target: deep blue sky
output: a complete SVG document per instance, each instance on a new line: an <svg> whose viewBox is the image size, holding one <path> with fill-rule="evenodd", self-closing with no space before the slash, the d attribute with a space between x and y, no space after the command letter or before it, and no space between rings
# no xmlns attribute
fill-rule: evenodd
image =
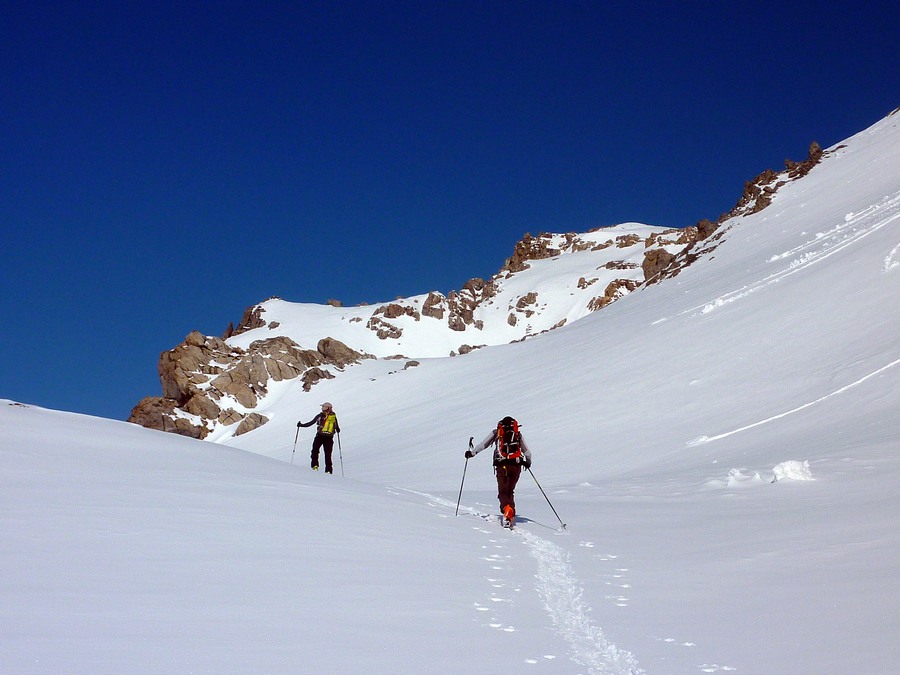
<svg viewBox="0 0 900 675"><path fill-rule="evenodd" d="M789 159L803 159L812 139L827 147L867 127L900 105L896 3L752 2L297 2L0 3L0 224L3 232L2 267L3 364L1 398L124 420L140 397L162 393L156 371L158 356L194 329L217 336L249 306L274 295L295 301L356 303L460 288L469 277L493 275L525 232L578 231L631 220L675 228L718 216L738 201L744 181Z"/></svg>

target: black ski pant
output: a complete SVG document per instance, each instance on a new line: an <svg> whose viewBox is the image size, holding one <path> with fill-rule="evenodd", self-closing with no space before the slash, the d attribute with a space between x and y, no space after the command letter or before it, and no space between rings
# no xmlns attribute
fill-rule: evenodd
<svg viewBox="0 0 900 675"><path fill-rule="evenodd" d="M313 442L311 453L311 467L317 469L319 465L319 455L320 449L324 449L325 469L325 473L332 473L333 468L332 463L332 458L334 438L332 434L317 432Z"/></svg>
<svg viewBox="0 0 900 675"><path fill-rule="evenodd" d="M496 466L496 475L498 487L498 498L500 505L500 511L504 514L506 506L511 506L515 511L514 491L521 474L522 466L517 463L501 463Z"/></svg>

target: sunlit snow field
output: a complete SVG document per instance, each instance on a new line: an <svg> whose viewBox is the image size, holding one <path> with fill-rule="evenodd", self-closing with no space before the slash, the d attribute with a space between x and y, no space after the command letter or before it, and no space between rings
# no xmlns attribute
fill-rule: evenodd
<svg viewBox="0 0 900 675"><path fill-rule="evenodd" d="M900 115L894 115L839 145L808 176L781 189L767 210L726 223L719 248L672 279L641 289L604 309L546 334L452 358L420 357L420 366L404 369L402 360L366 360L305 392L297 381L275 385L259 407L272 421L247 435L200 442L120 423L0 400L0 673L707 673L897 673L900 524L898 440L900 425ZM496 525L496 490L487 453L464 460L468 437L482 438L504 414L518 418L534 455L533 475L524 474L516 494L520 522L513 533ZM308 470L309 430L302 429L295 449L296 421L310 419L324 399L333 402L343 430L333 477ZM281 320L303 322L308 306L283 304Z"/></svg>

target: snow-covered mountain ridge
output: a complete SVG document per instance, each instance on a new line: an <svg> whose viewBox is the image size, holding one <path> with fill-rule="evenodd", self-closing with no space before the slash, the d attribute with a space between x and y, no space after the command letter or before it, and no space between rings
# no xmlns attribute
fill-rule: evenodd
<svg viewBox="0 0 900 675"><path fill-rule="evenodd" d="M250 322L243 322L229 343L246 349L254 341L280 335L289 336L300 344L311 345L328 335L360 352L380 357L432 358L466 353L481 346L511 343L574 322L634 290L647 279L647 262L657 250L676 255L692 241L687 232L631 223L580 234L542 234L537 237L526 236L516 247L516 254L490 280L472 279L460 290L446 295L436 292L374 305L349 308L292 303L274 298L252 308Z"/></svg>
<svg viewBox="0 0 900 675"><path fill-rule="evenodd" d="M631 222L582 233L525 235L498 273L487 280L472 278L459 290L446 295L436 292L377 304L346 308L334 300L325 305L288 302L276 297L247 309L237 327L229 326L223 339L191 333L180 346L162 354L158 365L164 396L144 398L133 410L128 421L197 438L247 433L268 422L265 402L270 383L300 377L307 392L317 382L339 376L345 366L365 358L408 359L406 368L419 364L414 359L462 355L483 347L512 343L571 324L650 283L657 283L672 277L713 250L721 237L721 225L765 209L781 187L806 175L826 154L814 142L805 162L788 162L781 174L768 170L748 182L736 207L713 223L705 219L691 227L673 230Z"/></svg>
<svg viewBox="0 0 900 675"><path fill-rule="evenodd" d="M229 329L226 340L193 333L181 345L163 354L159 363L164 396L146 398L133 410L130 420L148 427L203 438L226 427L239 436L267 422L265 400L270 383L300 377L307 391L318 381L339 376L345 367L364 358L415 359L462 355L484 346L511 343L573 323L623 297L656 275L697 239L697 229L674 230L630 223L583 233L526 235L498 273L486 281L476 278L446 296L435 292L373 305L350 307L289 302L274 298L248 309L236 330Z"/></svg>

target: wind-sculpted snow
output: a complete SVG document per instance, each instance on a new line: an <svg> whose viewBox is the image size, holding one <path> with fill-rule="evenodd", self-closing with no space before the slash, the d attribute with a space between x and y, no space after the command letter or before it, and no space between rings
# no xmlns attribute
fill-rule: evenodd
<svg viewBox="0 0 900 675"><path fill-rule="evenodd" d="M814 480L810 468L809 461L804 461L791 460L780 463L773 468L774 477L773 481L785 480L786 481L794 480L803 481L809 481Z"/></svg>
<svg viewBox="0 0 900 675"><path fill-rule="evenodd" d="M895 247L894 247L885 259L883 268L885 272L888 272L900 268L900 243Z"/></svg>

